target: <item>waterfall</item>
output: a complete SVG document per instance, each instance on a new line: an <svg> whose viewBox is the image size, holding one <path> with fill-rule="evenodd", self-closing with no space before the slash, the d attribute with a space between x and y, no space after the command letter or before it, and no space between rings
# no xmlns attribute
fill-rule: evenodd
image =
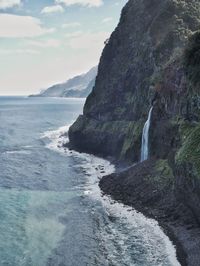
<svg viewBox="0 0 200 266"><path fill-rule="evenodd" d="M141 162L142 162L148 159L149 153L149 132L151 120L151 118L153 107L151 107L151 108L148 115L148 119L145 124L143 130L142 139L141 156Z"/></svg>

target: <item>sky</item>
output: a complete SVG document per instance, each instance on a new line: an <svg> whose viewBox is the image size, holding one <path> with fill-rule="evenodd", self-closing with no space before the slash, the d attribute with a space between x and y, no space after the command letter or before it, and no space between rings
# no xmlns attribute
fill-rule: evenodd
<svg viewBox="0 0 200 266"><path fill-rule="evenodd" d="M62 82L75 75L83 73L87 71L92 67L98 64L101 53L104 46L104 42L110 35L118 23L121 11L127 0L0 0L0 95L28 95L39 91L57 83Z"/></svg>

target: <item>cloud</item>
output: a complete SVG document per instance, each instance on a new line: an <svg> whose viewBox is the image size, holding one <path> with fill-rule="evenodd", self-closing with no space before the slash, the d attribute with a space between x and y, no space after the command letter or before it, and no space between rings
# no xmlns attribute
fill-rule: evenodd
<svg viewBox="0 0 200 266"><path fill-rule="evenodd" d="M57 48L61 46L61 41L56 39L47 39L49 40L39 41L29 41L28 40L27 45L36 47L41 48Z"/></svg>
<svg viewBox="0 0 200 266"><path fill-rule="evenodd" d="M27 54L34 55L39 54L39 51L31 49L13 49L15 50L7 49L0 49L0 55L11 55L24 54L22 55Z"/></svg>
<svg viewBox="0 0 200 266"><path fill-rule="evenodd" d="M81 23L77 22L73 22L71 23L66 23L62 25L62 28L71 28L80 27L81 25Z"/></svg>
<svg viewBox="0 0 200 266"><path fill-rule="evenodd" d="M0 0L0 9L6 9L11 8L17 6L19 6L21 4L21 0Z"/></svg>
<svg viewBox="0 0 200 266"><path fill-rule="evenodd" d="M44 14L58 13L62 13L64 12L64 8L60 5L55 5L51 6L47 6L42 9L41 13Z"/></svg>
<svg viewBox="0 0 200 266"><path fill-rule="evenodd" d="M52 28L48 29L43 27L40 20L34 17L28 16L22 16L7 14L0 14L0 25L3 25L3 27L0 27L0 37L9 38L14 38L33 37L40 36L46 34L51 33L55 31L56 30Z"/></svg>
<svg viewBox="0 0 200 266"><path fill-rule="evenodd" d="M111 17L106 17L108 18L104 18L102 21L102 23L107 23L113 20L113 18Z"/></svg>
<svg viewBox="0 0 200 266"><path fill-rule="evenodd" d="M76 32L66 33L65 36L67 38L75 38L80 36L84 33L81 31L74 31Z"/></svg>
<svg viewBox="0 0 200 266"><path fill-rule="evenodd" d="M111 33L105 32L95 32L97 33L85 32L87 33L82 33L72 37L69 42L69 44L71 48L81 50L81 49L90 50L96 50L100 51L103 49L105 40L109 38L110 34Z"/></svg>
<svg viewBox="0 0 200 266"><path fill-rule="evenodd" d="M103 5L103 0L55 0L55 2L59 4L63 4L67 6L78 5L84 6L87 7L99 7Z"/></svg>

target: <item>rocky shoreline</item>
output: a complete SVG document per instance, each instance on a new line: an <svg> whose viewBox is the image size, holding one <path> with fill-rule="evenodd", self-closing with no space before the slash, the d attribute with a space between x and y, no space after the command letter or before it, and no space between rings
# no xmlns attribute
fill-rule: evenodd
<svg viewBox="0 0 200 266"><path fill-rule="evenodd" d="M176 247L177 258L182 266L196 266L200 265L200 229L198 220L191 209L180 201L179 196L176 189L171 171L164 159L158 166L158 160L153 158L137 164L131 165L125 162L121 162L112 157L105 156L93 153L94 154L108 160L116 166L116 172L112 174L103 176L103 177L99 182L99 186L103 194L110 196L114 200L132 208L149 218L151 218L157 221L165 233ZM74 149L80 152L82 152L81 148L77 149L70 143L66 144L69 149Z"/></svg>
<svg viewBox="0 0 200 266"><path fill-rule="evenodd" d="M165 233L175 245L177 250L177 257L182 266L195 266L200 265L200 255L199 251L200 243L200 235L199 224L190 209L177 200L172 188L173 183L168 182L159 186L157 182L153 183L151 178L154 173L152 171L156 162L156 161L152 159L131 167L127 170L119 172L103 177L100 181L99 185L103 192L104 193L111 196L115 200L132 207L143 214L147 217L157 220L160 225L163 229Z"/></svg>
<svg viewBox="0 0 200 266"><path fill-rule="evenodd" d="M108 160L116 166L116 172L112 174L103 176L103 177L99 182L99 186L103 194L109 196L114 200L132 208L149 218L156 220L174 245L176 249L177 258L181 266L196 266L200 265L200 229L198 220L192 211L178 199L178 195L175 193L176 189L173 180L170 180L168 174L166 174L168 170L166 164L162 165L159 170L155 173L155 167L158 162L156 159L151 159L131 166L125 162L121 162L111 157L101 155L101 157ZM74 149L81 153L81 149L77 149L70 144L66 145L70 149ZM162 182L165 175L166 179ZM157 179L159 174L159 180Z"/></svg>

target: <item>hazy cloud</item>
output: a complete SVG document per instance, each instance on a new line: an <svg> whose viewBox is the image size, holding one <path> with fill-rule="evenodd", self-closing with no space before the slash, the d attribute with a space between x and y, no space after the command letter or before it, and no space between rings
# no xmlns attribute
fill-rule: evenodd
<svg viewBox="0 0 200 266"><path fill-rule="evenodd" d="M28 16L22 16L7 14L0 14L0 25L3 25L3 27L0 27L0 37L11 38L33 37L40 36L45 34L54 32L56 30L52 28L48 29L43 27L40 20L34 17Z"/></svg>
<svg viewBox="0 0 200 266"><path fill-rule="evenodd" d="M107 23L113 20L113 18L111 17L106 17L108 18L104 18L102 21L102 23Z"/></svg>
<svg viewBox="0 0 200 266"><path fill-rule="evenodd" d="M48 48L46 47L53 48L57 48L61 46L61 41L56 39L47 39L49 40L37 41L32 40L27 42L27 45L36 47L41 48Z"/></svg>
<svg viewBox="0 0 200 266"><path fill-rule="evenodd" d="M0 0L0 9L4 9L11 8L17 6L19 6L21 4L21 0Z"/></svg>
<svg viewBox="0 0 200 266"><path fill-rule="evenodd" d="M9 55L24 54L22 55L27 54L34 55L39 54L39 51L32 49L12 49L14 50L6 49L0 49L0 55Z"/></svg>
<svg viewBox="0 0 200 266"><path fill-rule="evenodd" d="M55 0L56 3L61 4L65 4L66 6L77 5L81 5L87 7L99 7L103 5L103 0Z"/></svg>
<svg viewBox="0 0 200 266"><path fill-rule="evenodd" d="M64 12L64 8L60 5L55 5L51 6L47 6L42 9L41 13L44 14L58 13L62 13Z"/></svg>
<svg viewBox="0 0 200 266"><path fill-rule="evenodd" d="M81 25L81 23L77 22L72 22L70 23L64 23L62 26L62 28L71 28L80 27Z"/></svg>
<svg viewBox="0 0 200 266"><path fill-rule="evenodd" d="M80 49L95 50L100 51L103 49L105 40L110 36L110 33L106 32L98 32L90 33L92 32L87 32L85 33L80 33L74 36L70 39L69 45L74 49Z"/></svg>
<svg viewBox="0 0 200 266"><path fill-rule="evenodd" d="M81 31L74 31L76 32L66 33L65 36L67 38L76 38L82 35L84 33Z"/></svg>

